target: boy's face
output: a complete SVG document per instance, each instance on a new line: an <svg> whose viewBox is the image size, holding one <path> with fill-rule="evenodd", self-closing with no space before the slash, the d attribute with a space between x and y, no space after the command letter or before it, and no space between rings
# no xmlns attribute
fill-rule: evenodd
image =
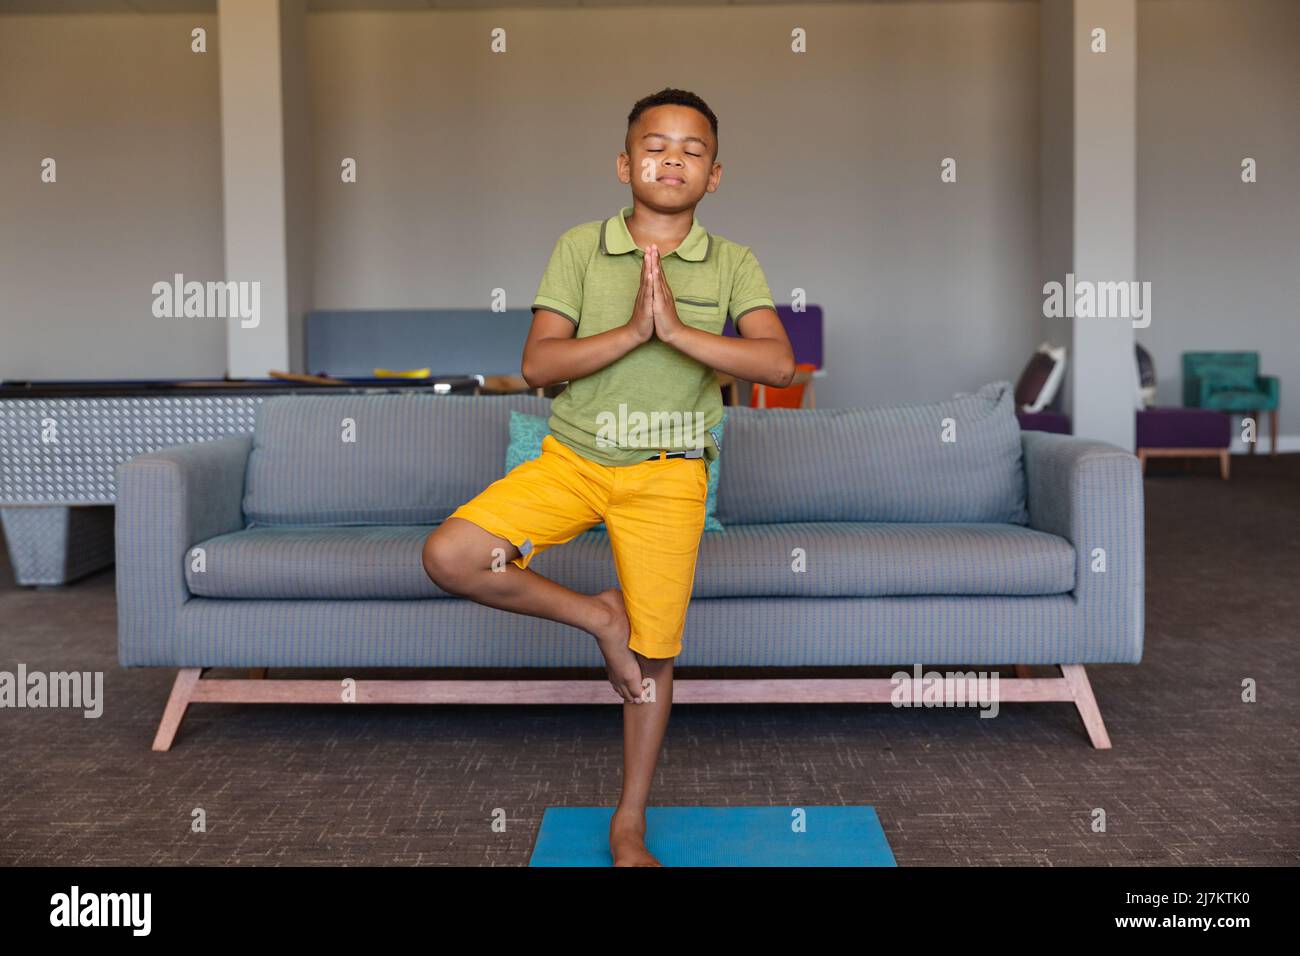
<svg viewBox="0 0 1300 956"><path fill-rule="evenodd" d="M628 131L626 148L618 157L617 170L620 181L631 185L634 197L655 210L673 211L694 207L705 194L716 190L721 173L721 164L713 160L717 145L707 118L697 110L680 105L660 105L644 111Z"/></svg>

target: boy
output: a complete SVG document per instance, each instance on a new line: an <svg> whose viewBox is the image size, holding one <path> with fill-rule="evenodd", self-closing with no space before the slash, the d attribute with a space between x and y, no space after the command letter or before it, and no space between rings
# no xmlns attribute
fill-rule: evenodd
<svg viewBox="0 0 1300 956"><path fill-rule="evenodd" d="M422 562L431 579L443 589L489 606L563 622L594 635L606 663L609 680L624 702L624 789L610 825L613 865L660 865L645 847L645 806L672 703L672 660L679 652L705 514L709 463L720 454L714 429L723 415L716 370L775 387L787 387L794 375L793 355L762 271L749 249L705 231L693 214L704 193L716 191L720 177L716 116L697 95L671 87L638 101L629 115L624 151L617 156L617 178L631 187L633 203L608 220L583 223L560 236L540 285L522 361L523 376L532 387L569 383L554 400L541 456L520 465L455 511L426 541ZM527 569L532 557L549 546L564 543L603 520L609 532L620 587L591 595L579 594ZM728 313L743 338L722 337ZM493 550L508 559L493 571Z"/></svg>

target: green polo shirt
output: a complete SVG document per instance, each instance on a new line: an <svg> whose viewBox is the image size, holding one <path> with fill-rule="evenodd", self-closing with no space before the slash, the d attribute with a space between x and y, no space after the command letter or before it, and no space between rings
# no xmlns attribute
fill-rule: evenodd
<svg viewBox="0 0 1300 956"><path fill-rule="evenodd" d="M569 383L553 401L549 427L555 438L589 459L614 467L643 461L658 449L683 450L703 447L707 462L720 454L715 429L724 414L716 372L653 336L605 368ZM628 323L636 299L644 254L636 245L624 220L634 209L628 205L608 219L579 224L560 235L532 305L563 315L576 325L576 337L595 335ZM729 315L736 324L750 310L775 307L765 276L751 249L710 233L696 219L680 247L660 257L682 323L719 335Z"/></svg>

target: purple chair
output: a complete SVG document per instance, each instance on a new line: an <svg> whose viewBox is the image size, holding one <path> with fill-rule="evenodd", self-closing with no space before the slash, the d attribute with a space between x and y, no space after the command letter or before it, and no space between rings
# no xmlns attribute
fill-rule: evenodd
<svg viewBox="0 0 1300 956"><path fill-rule="evenodd" d="M1060 412L1048 411L1033 412L1017 411L1016 415L1022 430L1033 430L1067 435L1072 434L1072 424L1069 416Z"/></svg>
<svg viewBox="0 0 1300 956"><path fill-rule="evenodd" d="M1156 457L1215 457L1219 459L1221 477L1226 480L1230 477L1230 459L1228 450L1231 438L1231 417L1227 413L1208 409L1177 407L1154 407L1136 411L1136 452L1145 474L1146 459ZM1036 413L1016 411L1021 429L1067 434L1073 434L1070 416L1057 412L1045 411Z"/></svg>
<svg viewBox="0 0 1300 956"><path fill-rule="evenodd" d="M1228 413L1211 409L1178 407L1158 407L1137 411L1136 428L1137 454L1144 473L1147 459L1153 457L1218 457L1221 479L1228 480L1230 473L1230 460L1228 450L1231 438L1231 419Z"/></svg>
<svg viewBox="0 0 1300 956"><path fill-rule="evenodd" d="M797 312L789 305L777 305L776 310L790 341L796 364L810 364L820 371L824 369L824 332L822 307L810 304L802 311ZM726 404L733 405L739 404L738 382L732 376L719 373L719 380L726 396ZM796 382L804 381L807 389L805 407L814 407L813 383L805 372L796 377ZM728 315L723 328L723 335L738 336L734 323Z"/></svg>

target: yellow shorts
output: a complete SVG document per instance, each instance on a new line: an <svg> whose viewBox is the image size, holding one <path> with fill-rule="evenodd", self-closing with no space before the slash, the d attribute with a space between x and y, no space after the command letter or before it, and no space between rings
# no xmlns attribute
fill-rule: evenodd
<svg viewBox="0 0 1300 956"><path fill-rule="evenodd" d="M522 554L513 562L523 570L540 551L568 541L604 520L609 534L617 573L631 625L630 648L648 658L677 657L692 589L701 534L704 526L708 479L707 464L703 458L663 458L614 467L591 461L548 434L543 438L541 455L517 466L451 514L510 541Z"/></svg>

